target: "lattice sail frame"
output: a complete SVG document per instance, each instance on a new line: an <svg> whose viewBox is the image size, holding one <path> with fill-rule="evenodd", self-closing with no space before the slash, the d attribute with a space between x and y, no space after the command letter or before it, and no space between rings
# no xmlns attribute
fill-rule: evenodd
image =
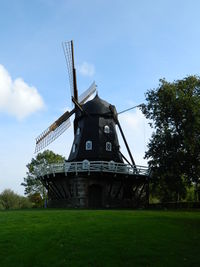
<svg viewBox="0 0 200 267"><path fill-rule="evenodd" d="M69 42L63 42L62 45L66 61L67 65L68 74L69 76L69 81L71 94L74 98L74 85L73 68L73 61L72 52L73 54L72 47L72 41L67 41Z"/></svg>
<svg viewBox="0 0 200 267"><path fill-rule="evenodd" d="M56 127L53 131L51 128L51 126L49 127L44 131L36 138L36 142L35 153L37 153L41 150L47 146L60 136L63 132L69 128L71 124L70 119L65 120L60 126Z"/></svg>
<svg viewBox="0 0 200 267"><path fill-rule="evenodd" d="M94 81L89 88L78 97L78 101L80 105L84 104L88 99L96 90L96 85Z"/></svg>

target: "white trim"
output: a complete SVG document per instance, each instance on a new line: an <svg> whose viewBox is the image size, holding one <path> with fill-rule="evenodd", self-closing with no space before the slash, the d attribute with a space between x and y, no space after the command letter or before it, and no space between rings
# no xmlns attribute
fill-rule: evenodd
<svg viewBox="0 0 200 267"><path fill-rule="evenodd" d="M83 160L82 165L83 170L89 170L90 168L90 162L87 160Z"/></svg>

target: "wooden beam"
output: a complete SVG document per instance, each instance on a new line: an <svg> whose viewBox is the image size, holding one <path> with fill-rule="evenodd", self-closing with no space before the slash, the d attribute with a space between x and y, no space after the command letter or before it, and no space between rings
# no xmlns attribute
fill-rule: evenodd
<svg viewBox="0 0 200 267"><path fill-rule="evenodd" d="M133 166L135 166L136 165L132 155L129 147L124 134L118 119L116 119L116 122L120 131L122 137L126 147L131 160Z"/></svg>
<svg viewBox="0 0 200 267"><path fill-rule="evenodd" d="M73 77L73 81L74 97L77 102L78 100L78 95L77 84L76 75L76 71L74 61L74 52L73 41L71 41L71 45L72 59L72 65Z"/></svg>

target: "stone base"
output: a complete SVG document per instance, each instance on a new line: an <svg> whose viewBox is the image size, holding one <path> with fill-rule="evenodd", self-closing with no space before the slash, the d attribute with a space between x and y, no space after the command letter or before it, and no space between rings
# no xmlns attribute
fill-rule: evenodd
<svg viewBox="0 0 200 267"><path fill-rule="evenodd" d="M42 183L44 184L47 189L48 193L48 207L71 208L132 208L143 207L148 204L148 184L147 177L126 176L122 175L118 176L111 174L106 175L99 173L91 175L86 174L81 176L78 175L74 176L67 176L63 173L59 174L51 175L41 178Z"/></svg>

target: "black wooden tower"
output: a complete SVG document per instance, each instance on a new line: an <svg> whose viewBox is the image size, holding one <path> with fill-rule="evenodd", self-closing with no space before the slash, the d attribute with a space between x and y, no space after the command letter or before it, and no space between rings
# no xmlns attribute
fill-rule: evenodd
<svg viewBox="0 0 200 267"><path fill-rule="evenodd" d="M63 47L68 68L70 85L74 107L71 111L67 111L40 135L36 140L36 153L44 148L66 130L70 125L70 117L75 113L74 126L74 139L69 157L67 161L59 164L49 164L45 163L38 166L35 170L37 178L41 180L48 193L48 207L73 207L96 208L119 208L142 207L148 205L148 170L146 167L136 166L118 119L118 115L115 106L101 99L97 94L92 100L88 101L89 97L96 92L96 86L94 82L85 93L78 97L78 93L76 79L76 73L74 65L73 41L63 43ZM121 153L116 130L116 126L118 127L127 149L131 162Z"/></svg>

